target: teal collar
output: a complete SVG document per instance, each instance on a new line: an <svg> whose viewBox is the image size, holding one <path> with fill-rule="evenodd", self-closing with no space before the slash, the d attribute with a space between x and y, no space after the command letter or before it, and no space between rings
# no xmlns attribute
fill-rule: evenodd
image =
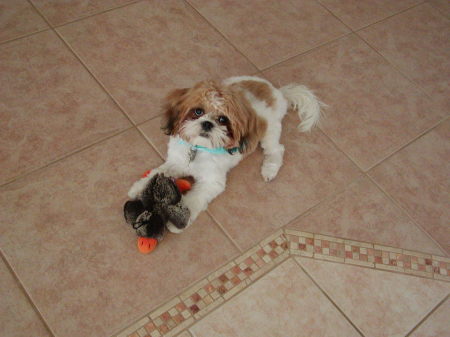
<svg viewBox="0 0 450 337"><path fill-rule="evenodd" d="M231 155L239 151L239 147L235 147L230 149L227 149L223 147L217 148L208 148L203 146L195 145L186 142L180 138L179 139L179 143L190 147L192 151L193 150L195 151L197 150L205 152L207 152L215 154L231 154Z"/></svg>

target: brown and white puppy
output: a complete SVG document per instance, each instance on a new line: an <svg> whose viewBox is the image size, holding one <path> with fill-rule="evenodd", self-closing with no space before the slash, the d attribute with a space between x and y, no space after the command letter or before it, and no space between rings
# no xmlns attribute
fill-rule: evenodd
<svg viewBox="0 0 450 337"><path fill-rule="evenodd" d="M183 201L191 213L189 225L194 221L200 212L206 209L208 204L225 189L227 172L241 161L245 155L254 151L259 143L262 147L264 156L261 173L265 181L270 181L276 176L283 162L284 146L279 143L282 127L281 123L290 106L297 111L301 120L299 130L304 132L309 130L319 121L321 104L310 90L303 86L293 84L277 89L270 82L258 77L241 76L229 78L220 83L212 81L201 81L191 88L173 90L166 98L164 123L163 128L170 137L166 161L149 176L134 183L128 194L131 199L138 198L153 175L159 173L174 177L193 176L196 182L192 190L183 197ZM169 230L177 233L183 230L169 223Z"/></svg>

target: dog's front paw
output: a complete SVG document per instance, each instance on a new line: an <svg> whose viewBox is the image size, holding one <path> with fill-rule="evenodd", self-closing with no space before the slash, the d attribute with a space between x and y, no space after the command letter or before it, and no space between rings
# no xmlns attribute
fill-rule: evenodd
<svg viewBox="0 0 450 337"><path fill-rule="evenodd" d="M169 221L167 224L167 228L171 233L178 234L182 232L183 232L184 228L178 228L173 224Z"/></svg>
<svg viewBox="0 0 450 337"><path fill-rule="evenodd" d="M189 211L190 212L188 221L186 227L189 227L195 220L201 211L205 210L207 207L207 202L203 199L199 197L192 194L187 194L187 195L183 197L182 202L183 204Z"/></svg>
<svg viewBox="0 0 450 337"><path fill-rule="evenodd" d="M133 200L138 198L138 197L146 187L150 179L150 177L145 177L135 182L132 186L128 192L128 197Z"/></svg>
<svg viewBox="0 0 450 337"><path fill-rule="evenodd" d="M274 179L278 173L279 169L280 169L280 165L277 164L264 162L261 169L261 174L264 180L264 181L268 182Z"/></svg>

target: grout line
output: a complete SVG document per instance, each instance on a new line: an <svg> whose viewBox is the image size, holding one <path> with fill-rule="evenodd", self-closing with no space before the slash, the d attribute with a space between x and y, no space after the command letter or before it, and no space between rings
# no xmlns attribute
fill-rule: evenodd
<svg viewBox="0 0 450 337"><path fill-rule="evenodd" d="M445 15L443 9L438 7L437 5L431 2L431 0L426 0L428 1L423 2L429 4L431 7L443 17L449 21L450 21L450 16Z"/></svg>
<svg viewBox="0 0 450 337"><path fill-rule="evenodd" d="M303 231L295 229L285 229L284 231L288 242L291 255L297 255L318 260L324 260L330 262L356 266L364 268L368 268L380 271L398 273L405 275L448 282L450 282L450 258L443 255L439 256L434 253L427 253L387 245L383 243L379 243L371 241L363 241L349 238ZM335 252L330 249L332 242L336 244L334 248ZM441 274L441 267L445 272ZM361 259L363 253L366 257ZM364 248L364 252L359 250Z"/></svg>
<svg viewBox="0 0 450 337"><path fill-rule="evenodd" d="M255 282L269 273L278 266L289 258L289 252L285 235L282 230L279 230L254 245L243 253L239 252L219 267L210 272L185 287L169 300L165 300L157 305L149 312L138 319L133 320L134 323L126 325L111 336L128 336L130 328L135 329L141 320L150 319L150 322L155 323L151 316L158 312L157 316L159 316L162 308L167 312L169 307L166 306L175 300L190 306L186 301L194 293L197 288L202 289L205 285L204 283L212 285L213 280L220 280L219 275L224 275L229 273L241 263L245 263L248 268L244 270L241 268L239 273L246 273L241 283L235 284L232 288L228 288L225 292L221 292L219 288L215 288L219 293L219 297L208 303L196 312L191 312L190 317L186 317L186 321L192 321L176 333L180 333L187 329L236 296L253 284ZM256 260L252 260L251 264L258 268L247 275L247 270L251 267L244 261L240 261L245 255L246 259L255 254L259 251L263 252L264 257L258 254L260 261L264 264L258 264ZM169 332L172 337L172 331L178 327L174 326ZM267 241L281 239L282 243L273 241ZM225 285L226 281L221 281L222 285ZM271 244L275 242L276 248ZM136 329L142 329L142 325ZM208 311L202 313L203 309ZM275 252L275 257L271 254ZM191 310L189 307L185 310ZM232 273L237 276L236 272ZM268 262L265 258L269 258ZM282 250L280 253L278 249Z"/></svg>
<svg viewBox="0 0 450 337"><path fill-rule="evenodd" d="M248 61L254 68L256 70L255 73L257 73L261 70L240 50L239 48L232 43L229 39L204 16L197 10L195 6L192 5L189 1L190 0L183 0L184 3L188 6L204 20L208 25L209 26L221 36L226 42L228 44L236 51Z"/></svg>
<svg viewBox="0 0 450 337"><path fill-rule="evenodd" d="M382 191L385 196L398 208L412 221L414 225L436 244L441 251L444 256L450 256L442 246L420 225L414 219L405 208L401 206L399 202L398 202L386 191L370 176L368 171L371 170L385 161L412 143L425 135L437 127L449 118L449 115L428 129L424 131L406 144L380 161L375 165L371 167L366 171L362 171L351 156L339 148L337 144L326 133L321 130L324 135L334 144L336 148L340 150L345 156L357 166L361 172L363 176L367 177L378 189ZM331 199L326 198L322 202ZM346 186L348 186L355 182L352 182ZM293 221L284 226L285 227ZM302 216L305 215L306 211ZM312 208L309 209L312 210Z"/></svg>
<svg viewBox="0 0 450 337"><path fill-rule="evenodd" d="M32 1L33 0L27 0L27 1L30 5L36 12L46 23L50 28L51 29L53 30L53 26L49 21L45 15L38 9Z"/></svg>
<svg viewBox="0 0 450 337"><path fill-rule="evenodd" d="M73 55L81 64L85 69L92 77L94 81L98 84L116 105L122 113L127 120L134 126L136 126L136 124L126 111L122 106L107 89L103 83L96 77L94 73L72 47L64 38L61 33L54 28L48 20L32 2L29 0L28 1L35 9L47 23L52 29L52 30L69 50Z"/></svg>
<svg viewBox="0 0 450 337"><path fill-rule="evenodd" d="M378 55L393 69L400 75L408 81L420 92L428 98L432 100L433 99L422 87L412 79L393 63L379 51L376 47L371 45L364 37L360 35L360 31L353 33L362 41L372 50Z"/></svg>
<svg viewBox="0 0 450 337"><path fill-rule="evenodd" d="M119 102L109 91L103 83L97 77L94 73L72 47L64 38L60 32L56 30L53 30L56 34L82 65L86 70L92 77L94 80L104 91L116 105L120 110L126 119L134 126L136 126L136 123L132 118L126 111L126 110Z"/></svg>
<svg viewBox="0 0 450 337"><path fill-rule="evenodd" d="M348 26L341 20L330 11L326 6L322 4L320 0L318 0L319 4L326 8L327 10L347 27L350 29L353 34L365 43L368 47L376 52L380 56L397 72L403 77L411 83L412 83L414 87L428 98L432 99L432 97L417 83L408 76L396 66L391 62L373 46L359 34L361 31L369 27L374 25L410 10L416 7L418 7L427 3L426 1L423 1L386 17L357 29L353 29L349 26Z"/></svg>
<svg viewBox="0 0 450 337"><path fill-rule="evenodd" d="M448 114L430 127L421 132L413 138L409 140L402 145L391 153L387 155L365 170L364 169L364 173L369 173L367 172L371 170L382 164L383 162L387 160L393 156L398 152L402 150L410 145L414 142L425 136L447 120L450 116Z"/></svg>
<svg viewBox="0 0 450 337"><path fill-rule="evenodd" d="M449 117L445 117L445 118L435 125L421 134L399 149L395 152L386 157L381 161L366 171L361 171L363 176L367 177L379 190L381 190L384 195L412 221L414 225L428 237L433 241L445 256L450 256L442 247L425 229L420 226L406 210L370 176L368 171L372 169L394 155L401 150L406 147L419 138L423 136L427 133L431 131L447 119ZM322 131L325 136L350 160L359 168L355 161L348 154L343 151L339 149L338 145L324 132ZM327 198L320 202L321 203L331 199ZM340 192L336 196L344 191L347 187ZM348 186L356 181L356 180L347 185ZM307 212L312 211L311 207ZM305 213L300 216L306 215L306 212Z"/></svg>
<svg viewBox="0 0 450 337"><path fill-rule="evenodd" d="M157 148L144 133L139 127L135 127L135 128L138 132L150 146L157 154L162 160L163 162L165 161L165 157L161 154Z"/></svg>
<svg viewBox="0 0 450 337"><path fill-rule="evenodd" d="M92 146L100 143L131 129L136 129L156 152L156 153L162 157L156 147L150 142L142 131L138 128L136 124L126 111L124 107L119 103L103 84L94 74L71 46L57 30L55 30L48 20L30 0L28 0L29 3L50 27L48 30L53 31L74 56L86 71L90 74L92 78L103 90L118 108L131 125L130 127L121 130L101 139L97 140L92 143L69 152L65 153L61 156L41 166L34 168L8 180L0 185L2 187L14 182L23 177L47 167L57 162L86 149ZM149 121L155 118L160 117L157 115L145 121ZM139 0L126 5L130 5L143 0ZM117 7L118 8L126 7L125 6ZM144 123L143 121L140 125ZM117 9L115 8L110 10Z"/></svg>
<svg viewBox="0 0 450 337"><path fill-rule="evenodd" d="M374 22L370 23L358 28L354 29L351 30L356 33L357 32L362 30L366 28L379 23L386 20L391 18L395 16L403 13L409 10L424 4L427 1L423 1L418 3L394 13L389 15Z"/></svg>
<svg viewBox="0 0 450 337"><path fill-rule="evenodd" d="M310 207L303 212L297 215L280 227L281 228L286 228L295 222L300 218L306 216L321 205L331 201L335 199L339 195L343 193L352 185L358 183L364 175L364 173L358 165L342 150L335 143L324 131L319 128L317 132L320 132L328 139L338 152L341 152L344 156L348 158L355 167L359 174L352 180L342 186L337 188L333 191L327 196Z"/></svg>
<svg viewBox="0 0 450 337"><path fill-rule="evenodd" d="M11 38L0 42L0 45L6 44L11 42L29 37L43 32L51 30L51 27L45 27L47 28L40 29L36 31L30 33L26 33L22 35Z"/></svg>
<svg viewBox="0 0 450 337"><path fill-rule="evenodd" d="M124 324L124 327L119 328L109 336L111 337L115 337L125 330L129 327L135 324L146 317L148 317L150 313L154 312L154 311L177 298L182 294L201 281L222 268L243 254L237 253L233 255L222 264L217 267L210 272L206 272L206 274L198 278L197 278L186 286L181 289L174 295L170 297L159 302L155 305L149 310L145 310L145 314L143 314L137 318L133 318L129 323Z"/></svg>
<svg viewBox="0 0 450 337"><path fill-rule="evenodd" d="M394 274L399 274L410 277L414 277L429 280L441 282L448 282L450 281L445 281L427 276L409 273L402 271L385 269L374 266L364 265L357 264L346 261L337 261L313 255L313 256L302 255L298 255L294 253L294 255L290 254L293 256L302 257L300 258L309 259L322 262L327 262L342 265L349 266L377 271ZM346 239L344 240L355 241L350 239ZM362 241L358 241L356 242L365 243ZM379 244L373 243L374 246ZM431 255L430 253L426 255ZM323 235L326 236L328 235Z"/></svg>
<svg viewBox="0 0 450 337"><path fill-rule="evenodd" d="M27 292L25 287L21 281L18 276L14 271L11 265L7 259L6 258L2 250L0 248L0 260L4 260L3 261L9 271L16 282L16 283L36 314L41 322L42 322L44 326L48 331L51 336L55 337L56 335L52 330L42 314L33 301L29 293Z"/></svg>
<svg viewBox="0 0 450 337"><path fill-rule="evenodd" d="M399 202L393 197L380 185L379 185L377 181L367 173L365 175L397 208L400 209L405 216L422 232L440 249L442 254L445 256L450 256L442 246L436 241L432 235L425 230Z"/></svg>
<svg viewBox="0 0 450 337"><path fill-rule="evenodd" d="M385 17L376 21L363 26L358 28L354 30L355 33L365 29L369 27L377 24L389 19L393 17L404 13L416 7L418 7L427 3L427 1L423 1L409 7L392 14Z"/></svg>
<svg viewBox="0 0 450 337"><path fill-rule="evenodd" d="M275 263L268 269L263 273L248 284L245 287L234 294L229 298L225 300L219 305L214 308L202 317L195 320L190 325L186 326L184 330L181 331L180 332L180 333L184 331L185 330L188 330L195 325L223 306L230 302L231 300L239 295L251 286L274 270L276 268L285 262L290 258L290 254L287 257L277 263Z"/></svg>
<svg viewBox="0 0 450 337"><path fill-rule="evenodd" d="M208 214L216 224L222 231L225 235L232 243L238 250L241 254L245 252L240 246L233 238L213 214L207 208L206 213L207 214Z"/></svg>
<svg viewBox="0 0 450 337"><path fill-rule="evenodd" d="M352 32L354 32L354 30L340 18L331 10L324 4L323 4L321 0L316 0L317 3L322 7L330 14L348 29Z"/></svg>
<svg viewBox="0 0 450 337"><path fill-rule="evenodd" d="M358 164L356 158L353 157L353 156L342 149L340 147L338 143L327 133L322 129L324 127L320 125L318 127L324 136L333 144L336 149L347 157L356 167L360 173L364 173L365 172L363 168Z"/></svg>
<svg viewBox="0 0 450 337"><path fill-rule="evenodd" d="M339 145L319 126L318 128L319 130L325 138L327 138L331 144L335 147L335 149L346 157L355 167L360 174L364 174L364 170L358 165L356 160L350 155L346 153L343 149L341 149Z"/></svg>
<svg viewBox="0 0 450 337"><path fill-rule="evenodd" d="M129 126L129 127L122 129L118 131L114 132L107 136L96 140L86 145L80 147L68 152L64 153L60 156L38 167L32 168L12 178L1 184L0 183L0 188L2 188L17 181L18 180L30 175L36 173L57 163L66 159L71 156L86 150L90 148L103 142L105 142L114 137L131 130L135 128L134 126Z"/></svg>
<svg viewBox="0 0 450 337"><path fill-rule="evenodd" d="M273 64L267 67L260 69L260 72L264 73L265 72L271 70L275 68L283 63L288 62L297 57L304 56L314 52L323 47L325 47L339 41L349 37L350 36L355 33L351 32L349 32L344 34L338 37L318 45L298 54L289 57Z"/></svg>
<svg viewBox="0 0 450 337"><path fill-rule="evenodd" d="M353 323L350 319L344 312L335 302L315 280L303 267L297 260L296 258L291 257L293 260L308 277L313 283L322 293L332 304L344 317L353 327L360 335L364 337L365 336L355 323Z"/></svg>
<svg viewBox="0 0 450 337"><path fill-rule="evenodd" d="M146 123L163 116L163 114L165 113L161 112L156 115L152 117L136 123L136 127L140 127L144 125Z"/></svg>
<svg viewBox="0 0 450 337"><path fill-rule="evenodd" d="M436 306L417 323L405 336L406 337L410 336L413 332L423 324L429 317L443 305L450 296L448 293Z"/></svg>
<svg viewBox="0 0 450 337"><path fill-rule="evenodd" d="M188 310L189 313L184 322L179 322L172 326L168 332L170 336L185 331L242 292L290 258L298 255L317 260L348 265L409 276L449 282L450 259L444 257L366 242L313 233L280 229L244 252L239 253L220 267L200 278L183 289L175 296L155 306L153 310L137 320L133 324L127 325L114 335L122 337L143 329L148 322L159 331L165 323L160 320L164 312L173 318L178 311L181 315L181 310ZM245 272L251 265L258 266L256 270L252 268L253 272L241 278L241 282L222 292L216 283L213 287L213 282L220 280L222 286L229 282L233 276L238 277L238 273ZM358 332L362 333L327 294L304 269L299 262L295 260L314 283L354 327ZM214 291L219 291L219 295L209 302L201 302ZM360 259L359 254L367 254L371 256L368 260ZM184 309L179 309L174 313L169 313L181 304L185 305ZM189 303L191 298L195 306L199 305L196 312ZM292 238L297 238L299 243L298 249L291 246L297 241ZM324 251L331 248L341 251L336 253ZM426 268L422 269L412 266L416 263ZM261 264L254 257L256 253L260 260ZM200 296L198 301L194 299L193 295ZM273 252L277 252L276 256L272 256ZM442 275L440 268L445 271ZM206 286L214 288L208 290ZM241 271L236 272L235 268ZM224 275L228 276L223 280Z"/></svg>
<svg viewBox="0 0 450 337"><path fill-rule="evenodd" d="M306 210L302 213L296 216L291 220L284 225L280 227L284 229L289 229L288 227L298 221L299 219L307 216L313 212L319 207L335 200L341 195L347 191L352 186L360 182L364 176L362 173L360 175L350 182L342 187L338 189L328 196L318 202Z"/></svg>
<svg viewBox="0 0 450 337"><path fill-rule="evenodd" d="M318 3L323 7L332 15L348 28L356 36L365 42L371 49L375 49L363 38L357 33L360 31L370 26L371 26L388 19L402 13L407 11L415 7L422 5L426 1L423 1L417 4L411 6L407 8L395 13L381 19L372 23L366 25L357 29L354 29L348 25L338 17L319 0L318 1ZM399 71L400 70L395 67L382 55L376 50L377 53L381 56L398 72L403 75L404 74ZM410 81L422 91L428 98L430 98L425 92L421 90L421 88L414 82L410 79L408 78L406 79Z"/></svg>
<svg viewBox="0 0 450 337"><path fill-rule="evenodd" d="M63 23L58 24L54 25L50 25L54 28L58 28L86 19L109 12L129 6L137 3L140 2L147 1L145 0L135 0L129 2L122 5L119 5L115 7L111 7L106 9L103 9L82 15L74 19L72 19Z"/></svg>

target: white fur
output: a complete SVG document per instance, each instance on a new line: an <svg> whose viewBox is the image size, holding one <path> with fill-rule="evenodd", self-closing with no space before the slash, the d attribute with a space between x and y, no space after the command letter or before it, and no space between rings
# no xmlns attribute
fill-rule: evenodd
<svg viewBox="0 0 450 337"><path fill-rule="evenodd" d="M225 142L226 132L226 126L222 126L211 119L206 115L197 119L188 121L183 124L180 134L183 134L186 138L190 139L190 143L193 145L197 145L206 147L211 148L215 148L220 147ZM215 126L208 133L208 138L203 137L199 135L202 129L201 123L205 121L209 121Z"/></svg>
<svg viewBox="0 0 450 337"><path fill-rule="evenodd" d="M239 152L232 155L227 153L221 154L206 152L198 150L194 161L189 160L190 146L179 142L179 136L172 136L169 142L167 159L160 167L152 171L151 175L134 183L128 194L131 199L137 198L154 174L163 173L168 176L178 177L193 176L195 180L192 190L183 196L183 202L189 208L191 215L189 225L196 219L200 212L205 210L210 202L225 189L227 172L241 161L243 157ZM277 90L269 81L256 77L243 76L229 78L222 82L225 86L236 82L252 80L267 83L271 88L274 99L274 106L268 106L265 102L258 99L249 92L245 92L245 96L258 115L267 121L267 130L260 143L263 149L264 157L261 173L265 181L269 181L275 178L283 162L284 146L279 143L282 127L281 122L288 109L289 104L297 110L302 121L298 128L302 131L308 131L316 124L320 116L320 103L316 98L313 93L303 86L292 84ZM193 125L186 125L184 132L199 133L199 120L195 120ZM177 233L182 231L169 223L169 230ZM216 101L220 106L220 101Z"/></svg>
<svg viewBox="0 0 450 337"><path fill-rule="evenodd" d="M294 110L297 110L300 118L302 122L298 125L298 129L303 132L309 131L314 126L319 122L320 116L321 106L325 105L317 99L313 92L306 87L302 85L290 84L280 88L280 90L289 102Z"/></svg>

